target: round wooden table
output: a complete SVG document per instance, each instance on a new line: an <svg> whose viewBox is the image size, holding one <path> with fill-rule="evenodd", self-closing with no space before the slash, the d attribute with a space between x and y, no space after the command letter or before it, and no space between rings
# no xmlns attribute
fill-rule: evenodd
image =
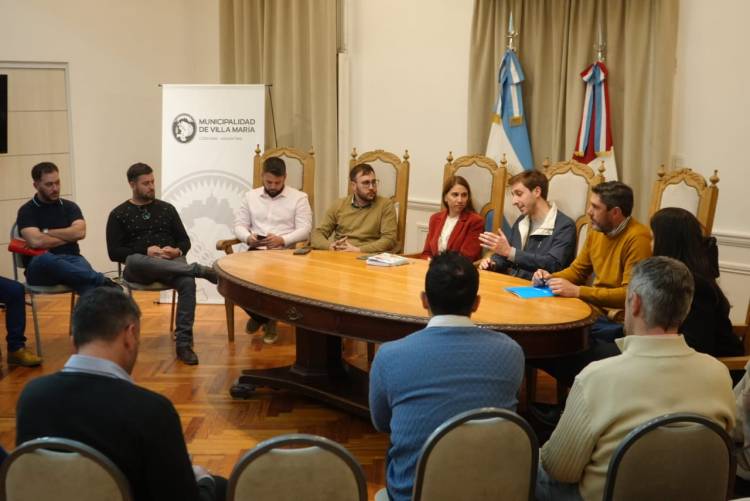
<svg viewBox="0 0 750 501"><path fill-rule="evenodd" d="M291 250L236 253L220 259L216 265L219 278L218 291L236 304L258 314L294 325L296 329L296 362L291 366L261 370L245 370L232 389L232 396L248 397L257 386L292 389L361 415L369 415L367 402L368 382L366 373L345 363L341 356L341 337L379 343L398 339L424 327L430 318L419 300L428 264L425 260L411 259L408 265L393 267L372 266L357 258L359 254L313 250L308 255L294 256ZM523 348L527 358L541 358L574 353L585 348L589 328L594 319L591 308L579 299L561 298L520 299L504 289L511 286L529 285L528 281L496 273L481 271L479 292L481 299L479 309L471 317L479 326L504 332L516 340Z"/></svg>

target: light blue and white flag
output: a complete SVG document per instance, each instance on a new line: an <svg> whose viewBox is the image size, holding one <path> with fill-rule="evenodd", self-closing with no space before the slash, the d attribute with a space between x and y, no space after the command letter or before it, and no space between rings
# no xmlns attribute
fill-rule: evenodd
<svg viewBox="0 0 750 501"><path fill-rule="evenodd" d="M525 77L517 55L513 49L506 49L499 68L498 77L499 88L486 151L486 156L491 158L499 164L505 155L507 168L510 175L514 175L524 170L529 170L533 168L533 163L527 127L524 114L521 84ZM509 224L513 223L519 214L516 208L510 204L509 187L506 187L506 194L504 206L504 214L505 220L503 227L509 230Z"/></svg>

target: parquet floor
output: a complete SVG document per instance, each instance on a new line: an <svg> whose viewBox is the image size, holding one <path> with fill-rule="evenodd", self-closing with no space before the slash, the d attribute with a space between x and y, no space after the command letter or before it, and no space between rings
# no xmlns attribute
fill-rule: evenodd
<svg viewBox="0 0 750 501"><path fill-rule="evenodd" d="M140 354L133 376L138 384L165 395L173 402L180 415L189 451L195 463L207 467L210 471L227 477L242 454L263 440L286 433L307 433L320 435L336 441L350 450L363 467L367 478L370 497L384 485L384 460L388 444L388 435L376 432L367 420L355 417L291 392L260 388L250 400L232 400L228 390L243 368L267 368L290 364L294 357L294 340L290 328L280 325L278 342L273 345L265 345L259 337L243 334L246 317L239 309L236 314L236 342L230 345L227 340L223 305L198 305L195 328L195 349L200 358L200 365L191 367L176 362L169 329L169 305L156 304L157 293L139 292L134 297L143 311ZM15 445L15 407L18 395L26 382L41 375L58 371L72 352L72 344L68 335L69 296L39 298L40 323L45 362L40 368L6 367L4 352L0 376L0 444L9 451ZM349 361L363 368L366 364L365 350L354 347L348 353ZM539 376L539 391L543 399L552 398L553 388L549 379ZM27 336L33 348L33 325L28 307Z"/></svg>

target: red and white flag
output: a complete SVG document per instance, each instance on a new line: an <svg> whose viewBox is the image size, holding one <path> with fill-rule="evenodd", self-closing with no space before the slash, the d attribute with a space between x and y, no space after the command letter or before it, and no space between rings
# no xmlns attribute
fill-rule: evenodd
<svg viewBox="0 0 750 501"><path fill-rule="evenodd" d="M573 159L590 166L596 174L603 160L605 168L604 176L607 181L618 180L615 157L612 139L612 133L610 117L610 102L607 81L608 70L602 61L597 61L580 74L586 84L586 88L581 122L573 155Z"/></svg>

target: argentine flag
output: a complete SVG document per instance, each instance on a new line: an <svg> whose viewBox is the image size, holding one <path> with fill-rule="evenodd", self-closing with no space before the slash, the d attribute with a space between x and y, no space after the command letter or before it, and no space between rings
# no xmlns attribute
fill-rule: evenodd
<svg viewBox="0 0 750 501"><path fill-rule="evenodd" d="M504 155L507 162L508 175L512 176L524 170L529 170L533 168L533 163L528 133L524 115L521 84L525 78L517 55L514 50L507 48L500 65L498 78L499 88L485 156L493 158L499 165ZM507 185L504 206L504 230L510 231L509 225L513 223L520 214L510 203L510 187Z"/></svg>
<svg viewBox="0 0 750 501"><path fill-rule="evenodd" d="M598 170L603 160L605 167L604 177L606 181L618 180L610 119L610 102L607 81L608 70L602 61L597 61L580 74L586 85L582 116L573 156L574 160L587 164L598 174Z"/></svg>

